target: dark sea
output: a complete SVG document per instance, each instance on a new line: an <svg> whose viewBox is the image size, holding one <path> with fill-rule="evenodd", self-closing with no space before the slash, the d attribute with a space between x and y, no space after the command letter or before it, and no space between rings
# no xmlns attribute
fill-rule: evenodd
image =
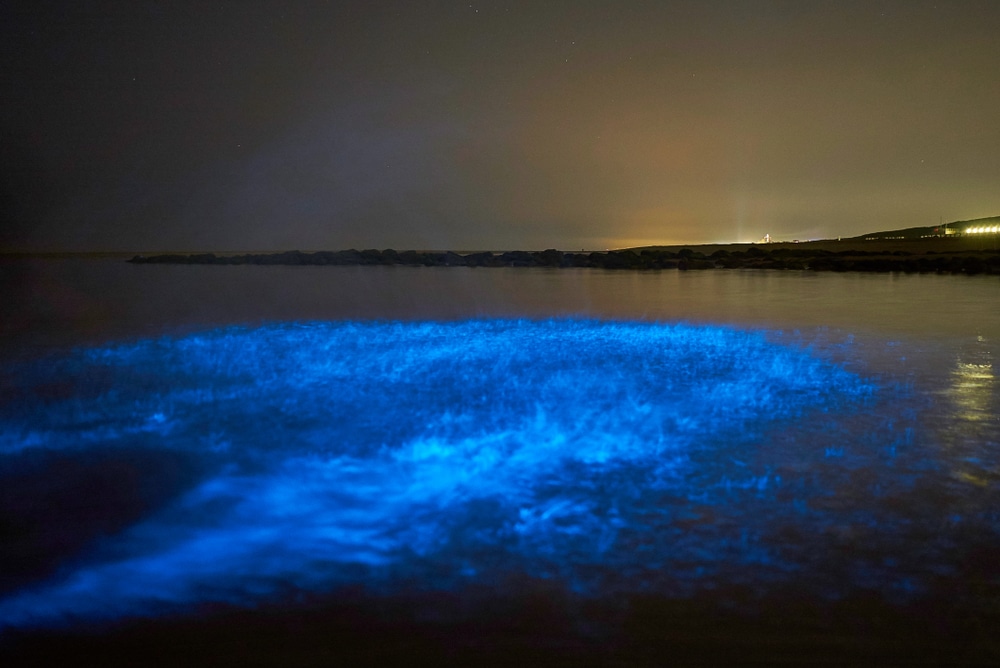
<svg viewBox="0 0 1000 668"><path fill-rule="evenodd" d="M1000 660L1000 288L997 277L732 270L623 272L583 269L131 265L116 258L3 259L0 271L0 655L26 662L72 657L78 661L304 665L401 663L417 656L441 663L591 664L881 662L989 664Z"/></svg>

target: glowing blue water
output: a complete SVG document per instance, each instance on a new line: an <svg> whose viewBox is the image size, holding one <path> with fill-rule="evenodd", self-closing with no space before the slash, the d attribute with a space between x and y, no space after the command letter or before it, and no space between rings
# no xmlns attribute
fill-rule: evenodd
<svg viewBox="0 0 1000 668"><path fill-rule="evenodd" d="M207 601L254 603L292 589L323 592L351 582L387 592L405 582L434 590L499 580L512 572L553 579L584 595L646 590L675 595L736 582L760 588L801 580L812 593L834 597L860 587L903 593L919 589L923 578L951 567L944 557L955 536L941 529L949 521L996 530L996 517L969 513L948 521L909 501L936 463L915 451L903 388L881 387L801 348L774 344L761 334L720 328L610 322L481 320L449 323L308 323L220 329L198 335L87 349L11 369L15 391L0 408L0 446L6 471L43 478L57 473L46 462L101 452L173 453L200 472L120 530L96 534L49 570L0 599L0 626L31 626L180 609ZM899 551L918 535L926 537L913 561L901 564ZM877 418L891 401L892 419Z"/></svg>

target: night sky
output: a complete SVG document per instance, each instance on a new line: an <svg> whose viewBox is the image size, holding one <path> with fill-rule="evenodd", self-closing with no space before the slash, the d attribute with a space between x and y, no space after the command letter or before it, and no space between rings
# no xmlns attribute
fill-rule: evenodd
<svg viewBox="0 0 1000 668"><path fill-rule="evenodd" d="M597 249L665 243L825 238L1000 214L1000 2L819 2L602 2L264 1L198 2L13 0L0 7L0 215L0 250L235 250L377 248L416 249Z"/></svg>

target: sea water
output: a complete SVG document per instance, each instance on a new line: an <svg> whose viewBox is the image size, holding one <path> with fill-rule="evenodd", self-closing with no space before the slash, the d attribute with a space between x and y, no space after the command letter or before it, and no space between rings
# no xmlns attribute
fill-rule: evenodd
<svg viewBox="0 0 1000 668"><path fill-rule="evenodd" d="M995 377L1000 329L995 278L743 271L663 272L459 268L134 266L106 259L7 262L0 430L0 511L5 534L0 583L0 626L28 628L183 612L204 604L264 605L297 592L325 595L356 584L389 597L398 590L451 591L524 574L592 599L644 593L681 598L736 586L763 596L779 589L829 601L868 591L888 601L905 601L943 588L964 597L973 557L1000 548L1000 394Z"/></svg>

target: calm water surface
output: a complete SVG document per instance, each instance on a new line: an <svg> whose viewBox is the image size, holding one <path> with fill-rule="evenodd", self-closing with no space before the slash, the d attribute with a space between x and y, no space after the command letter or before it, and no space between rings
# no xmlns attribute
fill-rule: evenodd
<svg viewBox="0 0 1000 668"><path fill-rule="evenodd" d="M0 262L0 284L6 293L1 333L9 344L29 342L42 346L150 335L237 323L249 324L277 320L348 319L453 319L493 317L569 317L724 324L732 326L787 330L824 328L852 334L913 341L949 341L959 346L985 338L989 347L1000 334L1000 287L993 278L925 275L740 271L677 272L618 272L598 270L538 270L382 267L270 267L147 265L133 266L118 260L47 260Z"/></svg>

